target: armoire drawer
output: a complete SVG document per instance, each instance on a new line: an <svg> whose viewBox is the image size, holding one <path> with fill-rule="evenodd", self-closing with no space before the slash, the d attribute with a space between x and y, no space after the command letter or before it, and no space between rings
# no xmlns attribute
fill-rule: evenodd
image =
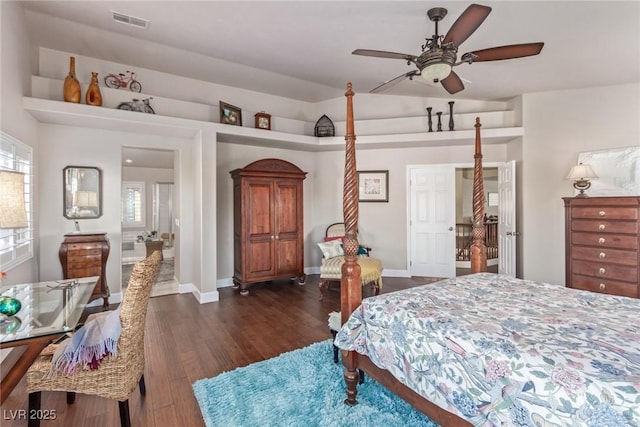
<svg viewBox="0 0 640 427"><path fill-rule="evenodd" d="M571 244L575 245L579 245L599 247L615 248L631 250L638 250L638 236L630 235L613 235L601 233L577 232L571 232Z"/></svg>
<svg viewBox="0 0 640 427"><path fill-rule="evenodd" d="M625 266L605 263L603 262L595 262L575 260L571 260L571 269L572 273L596 278L609 279L632 282L633 283L637 283L638 279L638 266Z"/></svg>
<svg viewBox="0 0 640 427"><path fill-rule="evenodd" d="M572 231L580 231L604 233L638 234L638 222L628 221L616 221L598 220L574 219L572 222Z"/></svg>
<svg viewBox="0 0 640 427"><path fill-rule="evenodd" d="M572 288L586 290L596 292L629 297L634 298L638 298L638 285L634 283L628 283L620 282L608 279L601 279L573 274L572 276L571 285Z"/></svg>
<svg viewBox="0 0 640 427"><path fill-rule="evenodd" d="M571 258L574 260L582 260L594 262L601 262L633 266L638 266L638 255L637 251L606 248L605 247L601 248L581 246L576 245L571 248Z"/></svg>

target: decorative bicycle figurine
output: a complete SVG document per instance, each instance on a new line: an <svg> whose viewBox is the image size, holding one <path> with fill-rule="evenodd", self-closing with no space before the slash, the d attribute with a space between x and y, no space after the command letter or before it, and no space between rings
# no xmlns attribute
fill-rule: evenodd
<svg viewBox="0 0 640 427"><path fill-rule="evenodd" d="M129 87L130 90L136 92L141 92L141 83L135 79L137 73L127 70L126 74L120 73L118 75L112 74L107 75L104 79L105 85L110 88L116 89Z"/></svg>
<svg viewBox="0 0 640 427"><path fill-rule="evenodd" d="M149 97L141 100L137 99L133 99L132 101L128 102L123 102L118 105L118 109L141 112L155 114L154 109L150 105L150 100L154 98Z"/></svg>

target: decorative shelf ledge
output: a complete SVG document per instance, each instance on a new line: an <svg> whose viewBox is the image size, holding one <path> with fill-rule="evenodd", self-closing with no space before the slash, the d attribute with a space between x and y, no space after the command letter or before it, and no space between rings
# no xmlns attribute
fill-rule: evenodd
<svg viewBox="0 0 640 427"><path fill-rule="evenodd" d="M338 151L344 149L344 136L318 138L318 137L228 125L204 121L142 113L38 98L23 97L23 107L41 123L46 123L118 131L188 138L193 138L203 130L210 130L216 133L218 142L315 152L320 151ZM475 129L434 132L421 132L363 135L358 135L356 126L356 143L359 149L401 148L473 145L475 138ZM523 127L502 127L482 128L482 144L502 144L524 135ZM477 116L489 114L485 112ZM496 112L501 115L506 112Z"/></svg>

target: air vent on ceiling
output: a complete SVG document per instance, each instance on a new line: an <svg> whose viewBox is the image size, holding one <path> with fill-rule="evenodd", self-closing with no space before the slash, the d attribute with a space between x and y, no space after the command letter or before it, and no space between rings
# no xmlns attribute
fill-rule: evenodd
<svg viewBox="0 0 640 427"><path fill-rule="evenodd" d="M120 23L129 25L140 28L147 29L149 26L149 21L144 19L139 18L130 16L122 13L112 11L114 21Z"/></svg>

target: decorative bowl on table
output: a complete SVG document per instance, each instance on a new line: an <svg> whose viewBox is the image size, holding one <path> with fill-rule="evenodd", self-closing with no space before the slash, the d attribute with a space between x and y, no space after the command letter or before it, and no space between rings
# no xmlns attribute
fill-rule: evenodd
<svg viewBox="0 0 640 427"><path fill-rule="evenodd" d="M0 296L0 313L10 317L13 316L19 312L22 306L21 302L17 299L12 297L6 296Z"/></svg>

